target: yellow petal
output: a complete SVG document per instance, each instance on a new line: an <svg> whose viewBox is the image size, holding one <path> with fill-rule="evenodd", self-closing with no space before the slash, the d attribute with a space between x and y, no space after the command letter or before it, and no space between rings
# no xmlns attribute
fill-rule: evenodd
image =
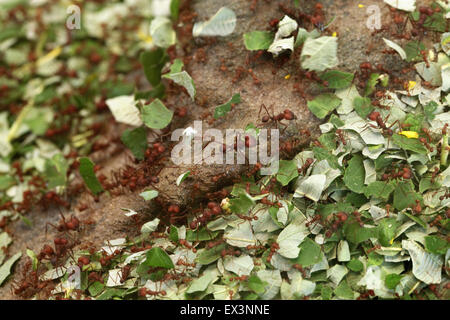
<svg viewBox="0 0 450 320"><path fill-rule="evenodd" d="M416 85L417 83L414 81L409 81L408 86L408 91L412 90Z"/></svg>
<svg viewBox="0 0 450 320"><path fill-rule="evenodd" d="M287 80L289 80L291 76L290 74L286 75L284 78Z"/></svg>
<svg viewBox="0 0 450 320"><path fill-rule="evenodd" d="M37 63L37 66L40 66L44 64L53 60L61 54L62 50L62 48L61 47L57 47L44 56L38 59Z"/></svg>
<svg viewBox="0 0 450 320"><path fill-rule="evenodd" d="M366 7L362 4L358 4L358 7L361 8Z"/></svg>
<svg viewBox="0 0 450 320"><path fill-rule="evenodd" d="M332 37L336 37L337 36L337 32L333 32Z"/></svg>
<svg viewBox="0 0 450 320"><path fill-rule="evenodd" d="M398 133L405 136L408 138L412 138L416 139L420 136L419 135L417 132L413 131L402 131Z"/></svg>
<svg viewBox="0 0 450 320"><path fill-rule="evenodd" d="M151 44L153 41L152 37L148 35L147 35L141 31L138 32L138 37L143 41L146 43Z"/></svg>

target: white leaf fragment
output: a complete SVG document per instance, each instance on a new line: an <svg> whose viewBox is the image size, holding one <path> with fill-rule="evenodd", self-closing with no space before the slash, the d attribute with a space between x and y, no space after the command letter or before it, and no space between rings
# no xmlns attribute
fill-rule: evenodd
<svg viewBox="0 0 450 320"><path fill-rule="evenodd" d="M261 294L259 294L260 298L264 300L269 300L274 298L279 292L282 282L282 280L281 275L279 270L261 270L257 272L257 276L263 281L267 282L267 285L265 287L265 292Z"/></svg>
<svg viewBox="0 0 450 320"><path fill-rule="evenodd" d="M278 26L278 30L275 35L273 43L269 46L268 52L270 52L276 56L280 53L285 50L289 50L294 51L294 37L289 37L298 27L297 22L288 16L286 14L283 19L279 22Z"/></svg>
<svg viewBox="0 0 450 320"><path fill-rule="evenodd" d="M385 38L383 38L384 42L391 48L395 50L401 57L404 61L407 57L406 52L405 53L404 49L394 42Z"/></svg>
<svg viewBox="0 0 450 320"><path fill-rule="evenodd" d="M159 225L160 219L156 218L151 221L148 222L143 225L142 225L141 229L141 233L144 234L149 234L157 229L158 225Z"/></svg>
<svg viewBox="0 0 450 320"><path fill-rule="evenodd" d="M411 12L415 11L416 5L416 0L384 0L384 4L385 3L391 6L400 10Z"/></svg>
<svg viewBox="0 0 450 320"><path fill-rule="evenodd" d="M302 197L304 196L316 202L319 200L322 193L324 189L328 177L324 174L315 174L317 175L312 175L304 179L300 179L297 183L295 192L294 197Z"/></svg>
<svg viewBox="0 0 450 320"><path fill-rule="evenodd" d="M329 68L337 66L339 62L337 57L338 37L331 37L325 36L316 39L308 38L305 42L301 55L301 64L302 68L315 71L323 71Z"/></svg>
<svg viewBox="0 0 450 320"><path fill-rule="evenodd" d="M227 243L233 246L240 247L246 247L249 245L253 245L256 243L256 239L251 228L251 224L247 222L239 223L236 228L231 228L225 232L223 237Z"/></svg>
<svg viewBox="0 0 450 320"><path fill-rule="evenodd" d="M251 271L252 271L254 266L253 259L248 255L243 255L239 257L234 257L226 256L224 260L224 268L229 271L233 272L239 276L246 275L250 275Z"/></svg>
<svg viewBox="0 0 450 320"><path fill-rule="evenodd" d="M226 7L223 7L218 10L216 14L208 20L203 22L195 22L193 29L193 37L204 36L225 36L230 35L234 31L236 24L236 15L234 11Z"/></svg>
<svg viewBox="0 0 450 320"><path fill-rule="evenodd" d="M438 255L427 252L419 245L415 241L409 240L402 240L402 247L408 251L411 257L413 265L413 273L416 278L426 283L426 284L439 283L441 282L441 271L443 263L442 258Z"/></svg>
<svg viewBox="0 0 450 320"><path fill-rule="evenodd" d="M134 126L141 126L143 123L141 119L139 110L136 106L136 102L133 95L128 96L119 96L111 99L105 100L116 121L119 122Z"/></svg>

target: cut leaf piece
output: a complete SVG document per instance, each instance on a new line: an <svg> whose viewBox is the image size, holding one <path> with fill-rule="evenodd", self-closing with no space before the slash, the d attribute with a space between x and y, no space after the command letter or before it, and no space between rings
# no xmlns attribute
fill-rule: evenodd
<svg viewBox="0 0 450 320"><path fill-rule="evenodd" d="M240 94L235 94L231 99L231 100L224 104L220 105L215 108L214 117L216 119L225 116L230 110L231 112L232 104L237 104L241 102L241 99Z"/></svg>
<svg viewBox="0 0 450 320"><path fill-rule="evenodd" d="M244 44L247 50L252 50L250 51L259 50L267 50L270 46L274 39L274 35L272 32L266 31L253 31L251 32L243 34Z"/></svg>
<svg viewBox="0 0 450 320"><path fill-rule="evenodd" d="M103 191L103 188L96 176L94 170L94 165L92 161L88 158L84 157L79 159L80 164L79 169L80 174L89 190L96 195Z"/></svg>
<svg viewBox="0 0 450 320"><path fill-rule="evenodd" d="M363 162L363 158L359 155L355 155L348 163L348 166L345 171L343 180L346 186L352 191L356 193L363 193L364 189L365 171Z"/></svg>
<svg viewBox="0 0 450 320"><path fill-rule="evenodd" d="M151 129L162 129L169 125L172 119L173 115L173 111L167 109L163 103L159 99L155 99L152 103L148 105L144 105L142 115L143 122Z"/></svg>
<svg viewBox="0 0 450 320"><path fill-rule="evenodd" d="M393 142L401 148L405 150L407 150L415 152L421 154L428 154L427 150L424 145L420 143L421 142L417 139L410 139L402 135L398 134L395 133L392 137L393 138Z"/></svg>
<svg viewBox="0 0 450 320"><path fill-rule="evenodd" d="M392 192L393 192L395 188L394 183L384 182L380 181L371 182L368 186L364 188L364 194L367 198L372 197L379 198L387 200Z"/></svg>
<svg viewBox="0 0 450 320"><path fill-rule="evenodd" d="M366 119L370 113L375 109L371 103L371 102L370 98L364 97L355 97L354 102L353 100L353 105L356 112L361 118Z"/></svg>
<svg viewBox="0 0 450 320"><path fill-rule="evenodd" d="M328 84L327 88L336 89L342 89L346 88L350 86L353 80L354 76L352 73L345 72L337 70L330 70L320 76L321 80L326 81Z"/></svg>
<svg viewBox="0 0 450 320"><path fill-rule="evenodd" d="M173 29L171 20L167 17L157 16L151 21L150 30L150 34L153 40L156 45L163 48L167 48L176 43L176 34Z"/></svg>
<svg viewBox="0 0 450 320"><path fill-rule="evenodd" d="M338 65L339 62L337 57L338 37L333 37L326 36L315 39L307 38L304 44L300 59L302 68L315 71L323 71L329 68L332 68Z"/></svg>
<svg viewBox="0 0 450 320"><path fill-rule="evenodd" d="M157 267L169 269L174 268L174 265L168 254L162 249L158 247L154 247L148 251L146 255L146 260L142 263L145 265L151 267Z"/></svg>
<svg viewBox="0 0 450 320"><path fill-rule="evenodd" d="M11 271L11 269L14 264L22 255L22 254L23 253L19 252L17 253L6 261L0 268L0 285L2 285L6 278L10 275Z"/></svg>
<svg viewBox="0 0 450 320"><path fill-rule="evenodd" d="M388 46L396 51L401 57L404 61L407 57L407 55L403 48L399 46L399 45L392 41L385 38L383 38L383 39L387 46Z"/></svg>
<svg viewBox="0 0 450 320"><path fill-rule="evenodd" d="M140 196L144 198L144 200L148 201L157 197L159 193L155 190L148 190L141 193L140 192Z"/></svg>
<svg viewBox="0 0 450 320"><path fill-rule="evenodd" d="M319 200L325 187L327 176L323 174L316 174L308 177L304 179L298 180L295 192L294 197L306 197L316 202Z"/></svg>
<svg viewBox="0 0 450 320"><path fill-rule="evenodd" d="M403 181L398 183L395 189L394 194L394 198L393 202L394 206L397 210L402 210L409 207L416 205L416 200L420 201L421 205L423 205L423 199L421 195L415 192L414 188L414 184L410 181Z"/></svg>
<svg viewBox="0 0 450 320"><path fill-rule="evenodd" d="M315 264L321 261L322 259L321 247L314 241L309 238L306 238L302 243L300 246L300 252L296 260L295 260L297 264L301 265L303 267L307 267Z"/></svg>
<svg viewBox="0 0 450 320"><path fill-rule="evenodd" d="M384 4L385 3L397 9L409 12L414 12L416 8L416 0L384 0Z"/></svg>
<svg viewBox="0 0 450 320"><path fill-rule="evenodd" d="M144 72L147 79L152 86L155 87L161 82L161 70L168 59L168 57L164 49L159 48L152 51L148 51L141 53L140 57L140 61L144 69Z"/></svg>
<svg viewBox="0 0 450 320"><path fill-rule="evenodd" d="M420 280L428 284L434 283L439 284L441 281L441 271L443 262L440 256L438 255L426 252L422 247L415 242L410 240L402 240L402 247L409 252L412 259L413 267L412 271L415 277Z"/></svg>
<svg viewBox="0 0 450 320"><path fill-rule="evenodd" d="M140 115L139 110L136 106L136 102L133 96L119 96L114 98L106 100L106 104L107 104L116 121L119 122L134 126L142 126L142 120L140 119Z"/></svg>
<svg viewBox="0 0 450 320"><path fill-rule="evenodd" d="M324 119L327 115L340 105L341 101L336 95L329 93L325 93L327 94L322 94L318 96L313 100L307 103L309 109L314 115L320 119Z"/></svg>
<svg viewBox="0 0 450 320"><path fill-rule="evenodd" d="M216 14L208 20L203 22L195 22L193 29L193 37L206 36L225 36L230 35L234 31L236 24L236 15L233 10L226 7L223 7L218 10Z"/></svg>
<svg viewBox="0 0 450 320"><path fill-rule="evenodd" d="M293 160L280 160L279 163L279 169L276 177L277 181L281 183L284 186L288 185L291 180L295 179L298 175L298 171L296 162Z"/></svg>
<svg viewBox="0 0 450 320"><path fill-rule="evenodd" d="M139 160L143 160L145 156L145 151L148 145L147 142L147 136L145 127L139 127L135 129L129 129L125 130L121 137L122 141L133 154L135 158Z"/></svg>
<svg viewBox="0 0 450 320"><path fill-rule="evenodd" d="M450 247L450 245L446 240L441 238L437 236L426 236L425 239L425 247L427 251L431 253L444 255Z"/></svg>
<svg viewBox="0 0 450 320"><path fill-rule="evenodd" d="M364 265L363 264L360 260L354 259L352 259L352 260L348 262L346 266L352 271L356 272L360 272L364 269Z"/></svg>
<svg viewBox="0 0 450 320"><path fill-rule="evenodd" d="M179 176L176 181L177 186L178 186L186 179L187 179L191 172L189 171L188 171L184 173Z"/></svg>
<svg viewBox="0 0 450 320"><path fill-rule="evenodd" d="M280 232L279 236L278 234L277 242L281 248L277 252L286 258L293 259L297 258L300 251L299 245L306 237L310 232L305 223L301 223L300 220L295 220Z"/></svg>
<svg viewBox="0 0 450 320"><path fill-rule="evenodd" d="M165 74L161 77L169 79L173 81L177 84L184 87L187 91L192 100L194 101L196 90L195 85L192 78L191 77L186 71L181 71L181 69L183 65L182 61L179 59L175 59L172 66L171 67L171 71L167 74Z"/></svg>

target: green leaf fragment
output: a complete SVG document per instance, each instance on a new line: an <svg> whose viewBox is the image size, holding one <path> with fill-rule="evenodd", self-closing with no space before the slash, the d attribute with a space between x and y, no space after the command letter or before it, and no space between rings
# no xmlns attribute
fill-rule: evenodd
<svg viewBox="0 0 450 320"><path fill-rule="evenodd" d="M158 197L158 191L154 190L148 190L141 193L140 192L140 196L144 198L144 200L148 201L153 199L157 197Z"/></svg>
<svg viewBox="0 0 450 320"><path fill-rule="evenodd" d="M143 160L145 156L145 151L148 147L146 130L144 127L139 127L135 129L129 129L125 130L121 137L122 141L133 154L135 158L139 160Z"/></svg>
<svg viewBox="0 0 450 320"><path fill-rule="evenodd" d="M396 287L400 282L402 278L402 276L398 274L388 274L385 279L385 284L388 289L394 290Z"/></svg>
<svg viewBox="0 0 450 320"><path fill-rule="evenodd" d="M320 76L321 80L326 81L328 84L327 88L334 89L341 89L346 88L350 86L353 80L354 76L354 74L337 70L331 70L324 73L324 74Z"/></svg>
<svg viewBox="0 0 450 320"><path fill-rule="evenodd" d="M0 268L0 286L2 285L6 278L10 275L11 271L11 269L14 264L22 255L22 253L20 252L18 252L6 261Z"/></svg>
<svg viewBox="0 0 450 320"><path fill-rule="evenodd" d="M148 251L146 255L146 260L142 263L145 265L151 267L157 267L169 269L174 268L174 265L168 254L162 249L158 247L154 247Z"/></svg>
<svg viewBox="0 0 450 320"><path fill-rule="evenodd" d="M248 280L246 284L247 284L248 288L257 294L261 294L264 293L265 289L265 287L269 284L265 281L263 281L256 275L252 275Z"/></svg>
<svg viewBox="0 0 450 320"><path fill-rule="evenodd" d="M244 44L247 50L252 50L250 51L259 50L266 50L269 48L272 43L274 39L274 35L272 32L266 31L253 31L251 32L243 34Z"/></svg>
<svg viewBox="0 0 450 320"><path fill-rule="evenodd" d="M161 71L164 65L168 61L168 57L164 49L159 48L152 51L148 51L141 53L140 57L140 61L143 66L145 75L150 84L154 87L158 85L161 81Z"/></svg>
<svg viewBox="0 0 450 320"><path fill-rule="evenodd" d="M429 252L431 253L444 255L450 247L450 244L447 242L448 241L437 236L426 236L425 239L425 249Z"/></svg>
<svg viewBox="0 0 450 320"><path fill-rule="evenodd" d="M103 191L103 188L96 176L94 170L94 163L88 158L84 157L79 159L80 164L79 169L80 174L89 190L96 195Z"/></svg>
<svg viewBox="0 0 450 320"><path fill-rule="evenodd" d="M395 185L396 184L388 182L376 181L371 183L366 187L364 189L364 195L368 198L372 197L379 198L387 200L392 192L395 190Z"/></svg>
<svg viewBox="0 0 450 320"><path fill-rule="evenodd" d="M321 249L319 245L314 241L309 238L305 238L305 240L301 243L300 247L300 251L299 255L295 261L295 262L303 267L307 267L317 263L321 261L322 257Z"/></svg>
<svg viewBox="0 0 450 320"><path fill-rule="evenodd" d="M297 166L296 161L292 160L280 160L279 163L279 169L276 178L278 182L279 182L284 186L288 185L291 180L295 179L298 175L298 170Z"/></svg>
<svg viewBox="0 0 450 320"><path fill-rule="evenodd" d="M340 105L341 101L342 100L335 95L330 93L326 93L318 96L313 100L307 103L309 109L314 115L320 119L323 119L336 108Z"/></svg>
<svg viewBox="0 0 450 320"><path fill-rule="evenodd" d="M428 152L424 145L417 139L410 139L402 135L395 133L392 137L393 142L401 148L403 149L421 154L427 154Z"/></svg>
<svg viewBox="0 0 450 320"><path fill-rule="evenodd" d="M343 180L346 186L352 191L356 193L363 193L364 187L365 175L365 171L363 163L363 159L360 155L356 155L348 162L348 166L345 171Z"/></svg>
<svg viewBox="0 0 450 320"><path fill-rule="evenodd" d="M159 99L155 99L152 103L148 105L144 105L142 112L142 120L149 128L154 129L162 129L168 126L172 119L173 115L173 111L169 110Z"/></svg>
<svg viewBox="0 0 450 320"><path fill-rule="evenodd" d="M230 101L227 102L227 103L220 105L215 108L214 114L214 118L217 119L224 116L230 111L231 111L232 105L233 104L238 104L241 102L241 98L240 94L234 94Z"/></svg>
<svg viewBox="0 0 450 320"><path fill-rule="evenodd" d="M363 270L364 266L362 262L360 260L356 259L353 259L346 264L346 265L351 271L356 272L361 272Z"/></svg>
<svg viewBox="0 0 450 320"><path fill-rule="evenodd" d="M356 112L361 118L366 119L368 116L374 109L370 99L366 97L356 97L353 101L353 105Z"/></svg>

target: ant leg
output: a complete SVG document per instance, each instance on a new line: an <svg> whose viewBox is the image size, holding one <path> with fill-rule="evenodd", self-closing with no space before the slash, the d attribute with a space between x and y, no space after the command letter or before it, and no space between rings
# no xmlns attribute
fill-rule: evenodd
<svg viewBox="0 0 450 320"><path fill-rule="evenodd" d="M45 233L47 236L48 229L48 225L52 226L54 229L58 230L58 227L53 224L49 222L47 222L46 225L45 229Z"/></svg>

